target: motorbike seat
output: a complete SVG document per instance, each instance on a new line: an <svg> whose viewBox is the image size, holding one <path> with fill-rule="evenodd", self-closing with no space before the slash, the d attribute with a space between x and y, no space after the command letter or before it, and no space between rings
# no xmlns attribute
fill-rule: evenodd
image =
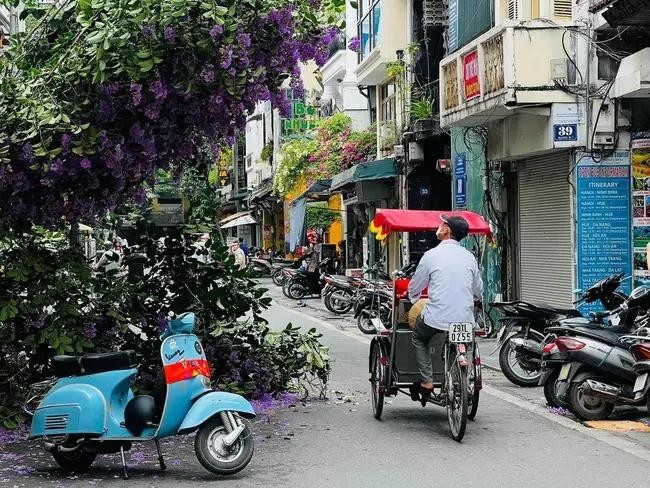
<svg viewBox="0 0 650 488"><path fill-rule="evenodd" d="M578 333L582 332L587 337L591 337L598 340L601 340L606 343L613 346L621 345L620 337L626 333L624 329L619 327L613 328L606 328L591 326L582 326L575 329Z"/></svg>
<svg viewBox="0 0 650 488"><path fill-rule="evenodd" d="M54 356L52 359L53 370L56 377L61 377L76 376L94 374L110 371L126 369L131 369L137 366L137 359L134 351L116 351L105 353L90 353L83 356L72 356L64 355Z"/></svg>
<svg viewBox="0 0 650 488"><path fill-rule="evenodd" d="M81 366L79 362L80 357L64 355L61 355L52 357L52 364L54 375L57 377L64 377L81 375Z"/></svg>
<svg viewBox="0 0 650 488"><path fill-rule="evenodd" d="M83 356L80 361L83 372L83 374L94 374L117 370L137 368L137 360L135 351L115 351L106 353L93 353Z"/></svg>

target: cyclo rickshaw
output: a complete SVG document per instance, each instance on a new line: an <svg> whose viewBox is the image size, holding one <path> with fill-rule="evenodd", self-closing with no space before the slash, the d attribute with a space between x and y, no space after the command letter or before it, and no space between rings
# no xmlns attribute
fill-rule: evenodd
<svg viewBox="0 0 650 488"><path fill-rule="evenodd" d="M452 439L462 441L468 418L473 419L477 412L482 382L480 352L474 337L484 335L484 331L473 324L450 324L449 334L435 335L432 356L434 391L428 402L446 408ZM421 380L415 358L415 350L411 338L412 332L407 317L412 305L408 298L408 280L395 275L393 279L392 322L390 330L382 326L378 319L375 324L377 332L371 343L369 360L372 406L375 418L381 419L385 397L396 396L399 391L410 396L408 389L412 384ZM460 216L466 219L469 225L469 233L478 245L478 253L482 256L487 241L491 236L490 226L481 215L468 211L443 211L378 209L369 229L381 241L387 241L387 253L389 269L398 269L400 264L400 244L398 232L435 232L442 223L441 215Z"/></svg>

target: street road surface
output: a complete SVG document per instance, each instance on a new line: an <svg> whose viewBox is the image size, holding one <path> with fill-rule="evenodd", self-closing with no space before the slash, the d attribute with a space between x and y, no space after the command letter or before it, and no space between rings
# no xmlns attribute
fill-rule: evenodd
<svg viewBox="0 0 650 488"><path fill-rule="evenodd" d="M264 417L256 425L256 451L249 468L232 478L215 479L200 466L193 453L193 438L186 438L162 445L169 466L165 474L158 471L154 445L147 445L130 454L132 480L121 481L118 455L101 456L88 474L74 477L65 476L56 469L49 455L34 444L24 443L0 447L0 485L11 487L72 487L94 485L176 487L211 485L225 488L270 487L428 487L529 488L550 486L582 488L603 487L647 488L650 484L650 444L644 437L619 435L589 429L567 418L550 413L540 405L501 386L505 384L499 372L486 371L486 388L481 396L477 420L468 424L465 440L459 444L449 437L445 409L433 406L423 408L404 395L389 399L381 422L373 418L369 397L368 350L369 338L350 328L351 323L332 318L326 321L311 308L301 308L285 299L275 289L270 291L277 300L266 315L273 328L283 328L289 321L306 329L316 327L323 335L323 342L331 348L333 367L328 401L314 401Z"/></svg>

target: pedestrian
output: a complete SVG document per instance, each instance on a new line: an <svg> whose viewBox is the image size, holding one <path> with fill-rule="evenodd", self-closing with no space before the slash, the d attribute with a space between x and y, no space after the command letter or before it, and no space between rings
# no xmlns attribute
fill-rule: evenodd
<svg viewBox="0 0 650 488"><path fill-rule="evenodd" d="M94 267L95 270L99 270L103 268L105 273L117 273L121 270L122 264L122 253L121 242L117 239L111 244L110 242L106 242L104 251L97 261Z"/></svg>
<svg viewBox="0 0 650 488"><path fill-rule="evenodd" d="M250 251L249 247L245 244L244 239L240 237L238 241L240 249L242 250L246 258L248 258Z"/></svg>
<svg viewBox="0 0 650 488"><path fill-rule="evenodd" d="M232 241L230 249L232 255L234 256L236 263L241 271L246 267L246 257L243 251L240 247L240 242L236 239Z"/></svg>
<svg viewBox="0 0 650 488"><path fill-rule="evenodd" d="M420 261L408 288L409 298L412 303L417 303L423 290L428 287L428 302L416 322L412 337L421 382L415 382L410 388L411 398L415 401L420 400L424 407L433 391L432 346L436 337L442 334L447 334L451 323L475 323L474 312L475 300L480 300L483 292L483 283L476 259L473 254L461 246L460 241L469 233L469 226L466 220L461 217L441 215L442 223L435 234L440 242L438 246L426 252Z"/></svg>

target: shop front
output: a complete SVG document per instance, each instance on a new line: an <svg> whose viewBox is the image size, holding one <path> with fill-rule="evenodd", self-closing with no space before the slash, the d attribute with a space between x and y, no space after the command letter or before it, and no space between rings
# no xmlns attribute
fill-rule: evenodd
<svg viewBox="0 0 650 488"><path fill-rule="evenodd" d="M343 208L345 208L344 218L346 269L361 269L381 259L381 244L371 237L368 231L368 226L375 214L376 208L389 208L398 206L397 196L396 178L399 174L395 159L389 158L365 163L361 163L336 175L332 179L330 192L341 194Z"/></svg>

